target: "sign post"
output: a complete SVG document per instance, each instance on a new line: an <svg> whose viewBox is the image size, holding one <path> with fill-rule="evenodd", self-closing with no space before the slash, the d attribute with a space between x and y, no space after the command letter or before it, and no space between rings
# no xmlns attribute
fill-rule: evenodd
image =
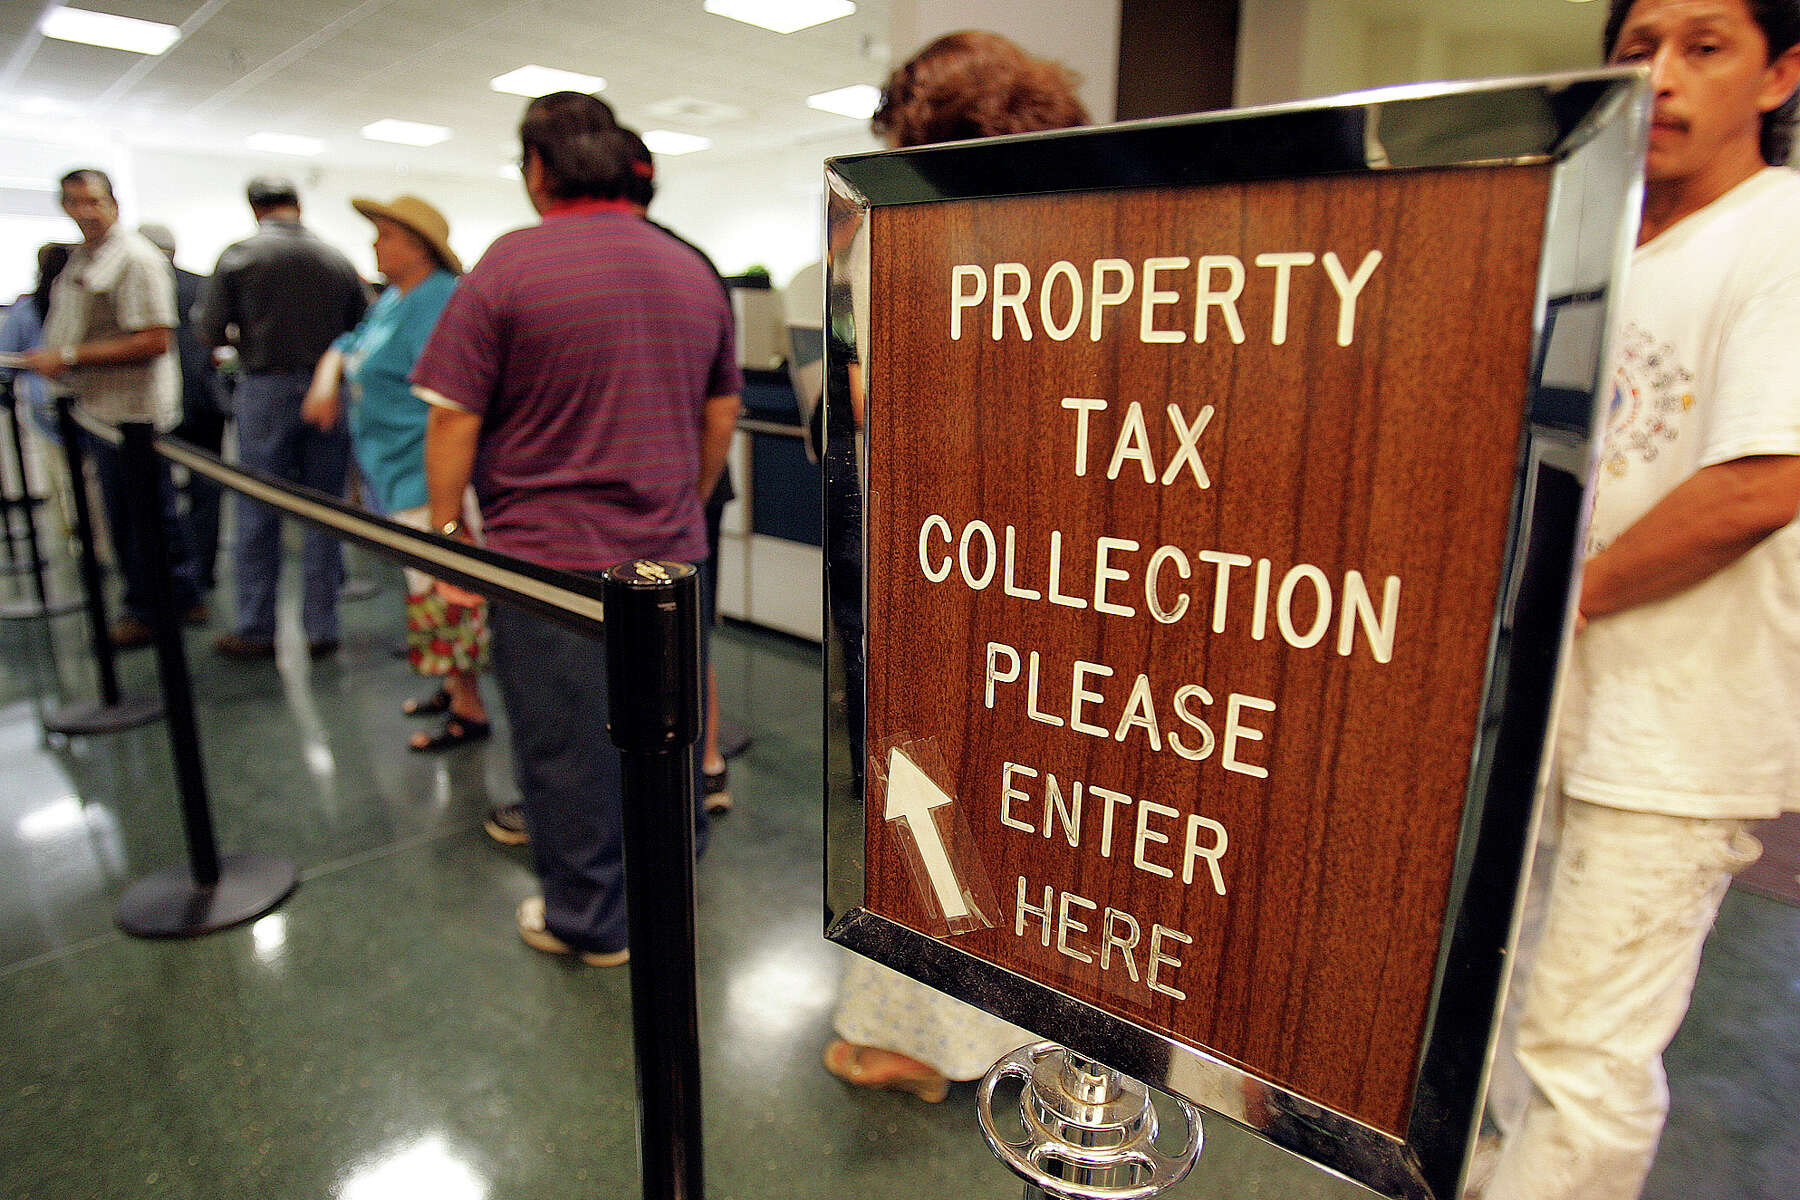
<svg viewBox="0 0 1800 1200"><path fill-rule="evenodd" d="M861 558L867 718L832 777L829 937L1092 1058L1240 1121L1329 1168L1396 1197L1453 1195L1478 1121L1576 557L1611 285L1631 245L1646 93L1638 75L1610 72L1503 83L1385 90L1337 101L863 156L833 162L829 439L863 448L827 458L840 504L830 553Z"/></svg>

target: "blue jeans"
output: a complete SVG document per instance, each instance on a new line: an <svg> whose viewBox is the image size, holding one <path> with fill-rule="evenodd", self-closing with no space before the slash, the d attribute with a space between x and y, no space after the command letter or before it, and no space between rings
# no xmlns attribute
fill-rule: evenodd
<svg viewBox="0 0 1800 1200"><path fill-rule="evenodd" d="M234 402L240 464L341 499L344 494L350 451L348 428L342 419L331 432L323 432L300 420L300 408L311 379L310 372L247 374L238 385ZM247 640L273 642L282 553L280 512L240 493L236 498L237 536L234 558L237 590L236 632ZM307 527L302 558L304 575L302 617L306 637L313 643L337 641L339 634L337 603L344 572L339 541L323 529Z"/></svg>
<svg viewBox="0 0 1800 1200"><path fill-rule="evenodd" d="M535 867L544 893L546 929L579 951L612 952L627 947L628 931L624 876L621 760L608 732L609 704L605 643L501 602L490 605L494 663L511 727L516 780L521 790ZM700 774L700 745L695 745L693 800L697 854L704 852L709 829ZM706 635L702 632L703 676Z"/></svg>

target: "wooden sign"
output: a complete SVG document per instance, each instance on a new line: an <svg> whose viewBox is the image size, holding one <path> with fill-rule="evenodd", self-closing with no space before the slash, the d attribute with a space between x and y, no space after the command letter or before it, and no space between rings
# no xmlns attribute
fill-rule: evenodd
<svg viewBox="0 0 1800 1200"><path fill-rule="evenodd" d="M1566 249L1552 245L1561 159L1549 153L1464 165L1171 183L998 192L993 173L945 202L871 204L861 215L867 260L852 363L867 424L861 488L867 668L860 893L851 916L993 967L969 990L942 953L912 972L984 1004L1012 978L1146 1033L1398 1147L1444 1139L1444 1114L1420 1102L1441 1083L1432 1045L1461 921L1492 778L1498 648L1519 590L1522 538L1553 549L1539 569L1532 694L1539 737L1572 560L1581 479L1548 509L1522 482L1546 451L1530 405L1541 361L1542 294ZM1516 878L1538 748L1527 735L1526 772L1509 783L1515 829L1502 837ZM943 186L926 158L894 164L880 180L910 201ZM999 1005L1003 1015L1066 1039L1075 1020L1033 1021L1029 1004ZM1497 967L1472 976L1492 1019ZM1072 142L1067 161L1089 162L1095 148Z"/></svg>
<svg viewBox="0 0 1800 1200"><path fill-rule="evenodd" d="M869 909L925 933L965 924L958 947L1194 1046L1208 1048L1337 1110L1402 1136L1465 796L1520 443L1547 168L1513 171L1449 171L885 208L872 215L874 343L869 380L869 745L878 780L868 806ZM920 823L925 785L954 798L959 834L953 857Z"/></svg>

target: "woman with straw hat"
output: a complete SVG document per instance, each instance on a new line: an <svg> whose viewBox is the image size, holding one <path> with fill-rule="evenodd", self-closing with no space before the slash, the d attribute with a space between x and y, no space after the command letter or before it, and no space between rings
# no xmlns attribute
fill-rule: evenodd
<svg viewBox="0 0 1800 1200"><path fill-rule="evenodd" d="M353 197L352 206L375 225L375 263L389 285L356 329L342 336L321 360L302 411L303 418L323 429L332 428L343 415L342 384L349 382L351 440L371 504L392 520L423 529L428 527L424 445L428 406L412 394L409 377L463 269L448 241L448 222L434 206L407 194L389 202ZM488 663L488 639L484 603L465 592L440 586L423 572L407 569L409 661L419 673L443 681L433 695L404 704L408 715L446 714L436 733L417 732L408 744L415 751L437 751L485 739L492 731L478 686L479 670Z"/></svg>

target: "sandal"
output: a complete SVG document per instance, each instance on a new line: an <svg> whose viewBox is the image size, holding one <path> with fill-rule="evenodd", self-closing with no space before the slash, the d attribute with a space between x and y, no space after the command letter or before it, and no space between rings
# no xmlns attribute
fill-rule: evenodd
<svg viewBox="0 0 1800 1200"><path fill-rule="evenodd" d="M948 1078L926 1064L897 1053L854 1044L839 1038L826 1047L823 1062L829 1072L845 1082L856 1086L909 1093L928 1103L940 1103L946 1098L949 1088Z"/></svg>
<svg viewBox="0 0 1800 1200"><path fill-rule="evenodd" d="M409 741L408 747L415 752L436 752L486 740L491 735L491 722L478 721L450 714L437 733L427 736L424 741Z"/></svg>
<svg viewBox="0 0 1800 1200"><path fill-rule="evenodd" d="M424 716L447 712L453 700L448 690L440 686L433 695L423 698L409 698L402 703L402 713L407 716Z"/></svg>

